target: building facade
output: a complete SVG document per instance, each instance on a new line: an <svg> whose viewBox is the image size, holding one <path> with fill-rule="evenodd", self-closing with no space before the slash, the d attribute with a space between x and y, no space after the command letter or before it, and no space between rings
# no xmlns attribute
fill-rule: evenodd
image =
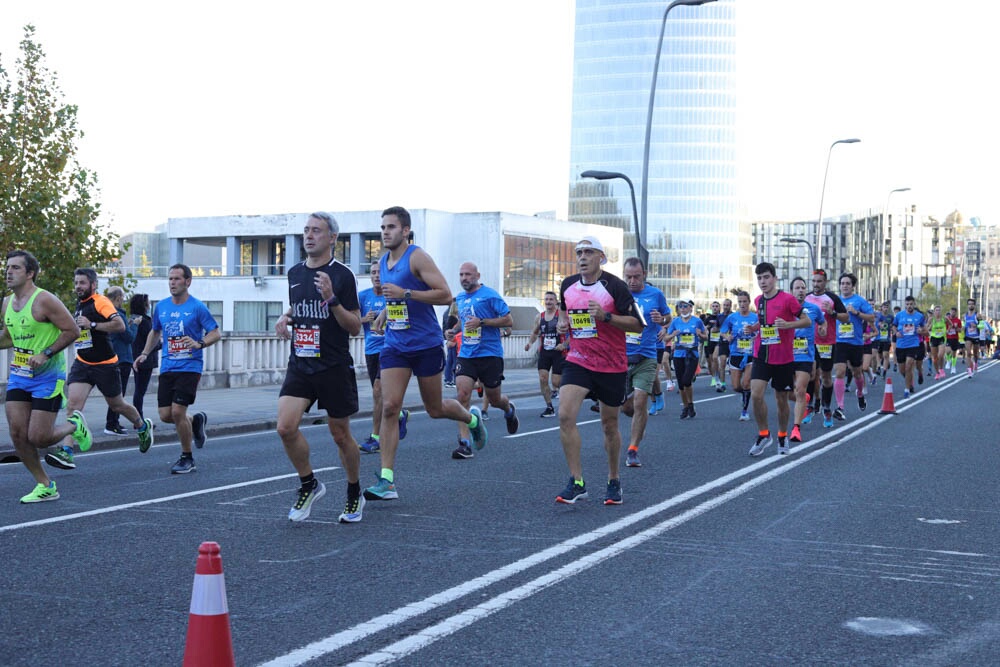
<svg viewBox="0 0 1000 667"><path fill-rule="evenodd" d="M744 286L751 280L752 238L749 223L740 220L737 197L736 150L736 2L724 0L700 7L675 7L667 19L656 89L650 145L646 242L650 257L649 280L672 298L714 298L731 287ZM630 255L636 248L631 193L622 180L600 181L581 179L580 174L588 169L625 173L635 183L637 200L641 200L641 183L646 121L654 61L666 2L640 0L577 0L574 66L569 219L621 228Z"/></svg>

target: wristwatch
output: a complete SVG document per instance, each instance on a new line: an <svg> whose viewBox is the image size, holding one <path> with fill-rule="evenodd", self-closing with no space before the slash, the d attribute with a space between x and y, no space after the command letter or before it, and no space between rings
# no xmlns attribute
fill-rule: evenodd
<svg viewBox="0 0 1000 667"><path fill-rule="evenodd" d="M406 289L403 294L403 298L406 299L410 299L411 297L412 292L410 289Z"/></svg>
<svg viewBox="0 0 1000 667"><path fill-rule="evenodd" d="M46 357L50 359L54 356L55 352L53 351L51 347L47 347L42 352Z"/></svg>
<svg viewBox="0 0 1000 667"><path fill-rule="evenodd" d="M91 321L89 327L91 330L96 329L97 323L98 322Z"/></svg>
<svg viewBox="0 0 1000 667"><path fill-rule="evenodd" d="M606 312L603 319L606 324L612 320L612 313L610 312Z"/></svg>

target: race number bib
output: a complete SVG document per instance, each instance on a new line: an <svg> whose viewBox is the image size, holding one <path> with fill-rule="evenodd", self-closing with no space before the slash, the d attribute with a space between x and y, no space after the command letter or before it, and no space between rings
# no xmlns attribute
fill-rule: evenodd
<svg viewBox="0 0 1000 667"><path fill-rule="evenodd" d="M89 326L87 329L81 329L80 334L74 342L74 346L77 350L93 348L93 340Z"/></svg>
<svg viewBox="0 0 1000 667"><path fill-rule="evenodd" d="M794 352L799 353L803 353L807 352L808 348L808 342L806 338L802 338L796 337L793 342L793 348Z"/></svg>
<svg viewBox="0 0 1000 667"><path fill-rule="evenodd" d="M482 330L482 326L474 328L465 328L463 332L463 338L462 345L477 345L481 342Z"/></svg>
<svg viewBox="0 0 1000 667"><path fill-rule="evenodd" d="M821 344L816 346L818 352L821 359L832 359L833 353L833 345L829 344Z"/></svg>
<svg viewBox="0 0 1000 667"><path fill-rule="evenodd" d="M543 349L549 351L554 350L557 345L557 336L553 335L547 335L543 337Z"/></svg>
<svg viewBox="0 0 1000 667"><path fill-rule="evenodd" d="M752 348L752 341L749 339L741 338L737 340L737 350L744 354L749 353Z"/></svg>
<svg viewBox="0 0 1000 667"><path fill-rule="evenodd" d="M192 349L186 346L183 340L184 336L173 336L167 338L167 354L170 359L189 359L193 358Z"/></svg>
<svg viewBox="0 0 1000 667"><path fill-rule="evenodd" d="M684 333L679 336L679 346L686 348L691 348L695 347L695 334L691 333Z"/></svg>
<svg viewBox="0 0 1000 667"><path fill-rule="evenodd" d="M293 336L293 349L296 357L305 358L316 358L320 357L320 332L319 325L310 325L308 326L298 326L294 327Z"/></svg>
<svg viewBox="0 0 1000 667"><path fill-rule="evenodd" d="M396 330L404 330L410 328L410 324L407 305L405 300L391 301L387 301L386 306L387 324L389 329Z"/></svg>
<svg viewBox="0 0 1000 667"><path fill-rule="evenodd" d="M709 337L709 341L713 343L718 343L720 340L720 333L718 332L712 332Z"/></svg>
<svg viewBox="0 0 1000 667"><path fill-rule="evenodd" d="M846 338L854 338L854 324L851 322L842 322L837 324L837 332L838 336Z"/></svg>
<svg viewBox="0 0 1000 667"><path fill-rule="evenodd" d="M641 333L627 332L626 335L626 344L633 345L637 346L641 344L642 335Z"/></svg>
<svg viewBox="0 0 1000 667"><path fill-rule="evenodd" d="M761 341L761 345L772 345L780 343L781 341L776 327L772 325L764 325L760 327Z"/></svg>
<svg viewBox="0 0 1000 667"><path fill-rule="evenodd" d="M595 320L587 309L569 309L567 312L570 322L573 337L578 339L589 338L597 338L598 334Z"/></svg>
<svg viewBox="0 0 1000 667"><path fill-rule="evenodd" d="M913 335L915 332L915 326L911 323L903 324L902 331L904 335Z"/></svg>
<svg viewBox="0 0 1000 667"><path fill-rule="evenodd" d="M12 350L13 354L10 366L10 374L31 379L34 375L33 370L28 363L33 351L26 349L14 347Z"/></svg>

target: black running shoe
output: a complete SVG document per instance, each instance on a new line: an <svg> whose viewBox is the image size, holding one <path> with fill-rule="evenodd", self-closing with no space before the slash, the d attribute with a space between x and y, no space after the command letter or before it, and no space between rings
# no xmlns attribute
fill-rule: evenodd
<svg viewBox="0 0 1000 667"><path fill-rule="evenodd" d="M205 427L207 423L207 415L203 412L197 412L192 418L192 425L194 445L198 448L203 448L207 439L205 431Z"/></svg>

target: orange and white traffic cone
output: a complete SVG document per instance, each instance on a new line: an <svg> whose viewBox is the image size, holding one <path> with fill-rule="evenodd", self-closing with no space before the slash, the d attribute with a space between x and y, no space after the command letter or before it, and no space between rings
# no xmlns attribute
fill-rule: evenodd
<svg viewBox="0 0 1000 667"><path fill-rule="evenodd" d="M184 667L220 667L235 666L224 578L219 544L215 542L204 542L200 545L193 587L186 644L183 663Z"/></svg>
<svg viewBox="0 0 1000 667"><path fill-rule="evenodd" d="M894 397L891 377L887 377L885 380L885 385L883 402L879 414L897 414L894 405Z"/></svg>

